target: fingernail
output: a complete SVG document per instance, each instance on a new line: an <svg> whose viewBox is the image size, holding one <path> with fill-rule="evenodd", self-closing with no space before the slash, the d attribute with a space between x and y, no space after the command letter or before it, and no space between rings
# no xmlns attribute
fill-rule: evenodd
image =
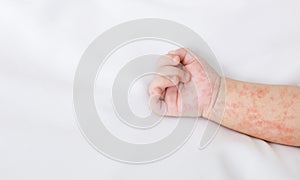
<svg viewBox="0 0 300 180"><path fill-rule="evenodd" d="M161 94L161 89L159 88L155 88L154 91L155 94Z"/></svg>
<svg viewBox="0 0 300 180"><path fill-rule="evenodd" d="M177 63L179 62L179 57L177 56L175 56L171 59Z"/></svg>
<svg viewBox="0 0 300 180"><path fill-rule="evenodd" d="M159 88L156 88L152 89L152 91L148 94L153 95L160 95L161 93L161 89Z"/></svg>

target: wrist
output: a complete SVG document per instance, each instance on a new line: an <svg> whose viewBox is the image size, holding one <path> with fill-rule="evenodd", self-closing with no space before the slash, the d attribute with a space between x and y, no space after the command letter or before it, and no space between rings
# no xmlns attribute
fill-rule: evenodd
<svg viewBox="0 0 300 180"><path fill-rule="evenodd" d="M211 100L208 107L207 108L203 113L203 117L210 120L217 122L221 122L222 118L223 118L223 114L225 107L226 85L227 78L223 77L218 77L214 83L212 90L212 95Z"/></svg>

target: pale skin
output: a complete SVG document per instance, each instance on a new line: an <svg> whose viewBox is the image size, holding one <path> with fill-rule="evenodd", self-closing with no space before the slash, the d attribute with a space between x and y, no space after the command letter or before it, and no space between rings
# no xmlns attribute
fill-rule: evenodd
<svg viewBox="0 0 300 180"><path fill-rule="evenodd" d="M230 129L258 138L271 142L293 146L300 146L300 86L276 85L261 84L239 81L220 76L204 59L196 55L187 49L181 48L170 52L158 60L157 72L160 73L154 79L149 86L149 97L152 110L159 115L174 116L183 116L196 117L200 116L215 122Z"/></svg>

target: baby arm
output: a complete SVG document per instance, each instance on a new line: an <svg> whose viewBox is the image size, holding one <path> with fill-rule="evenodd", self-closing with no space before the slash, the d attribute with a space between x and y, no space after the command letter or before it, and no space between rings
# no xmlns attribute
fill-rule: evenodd
<svg viewBox="0 0 300 180"><path fill-rule="evenodd" d="M300 87L291 86L269 85L242 82L219 76L217 72L204 60L186 49L181 48L175 51L170 52L158 62L158 72L160 75L153 80L149 87L149 91L151 102L151 107L157 114L171 116L188 116L193 117L200 116L216 122L226 127L242 133L269 141L289 145L300 146Z"/></svg>
<svg viewBox="0 0 300 180"><path fill-rule="evenodd" d="M226 86L226 93L225 110L222 121L222 125L234 130L256 137L272 142L290 145L300 146L300 87L294 86L270 85L251 83L233 80L231 79L225 78ZM222 101L216 106L223 106Z"/></svg>

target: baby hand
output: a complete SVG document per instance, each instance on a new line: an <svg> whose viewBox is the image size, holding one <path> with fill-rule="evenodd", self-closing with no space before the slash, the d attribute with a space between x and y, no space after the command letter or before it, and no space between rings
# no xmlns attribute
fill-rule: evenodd
<svg viewBox="0 0 300 180"><path fill-rule="evenodd" d="M149 87L149 100L152 111L159 115L174 116L185 116L196 117L201 116L207 118L209 118L218 94L220 85L221 78L213 68L203 59L197 56L189 50L184 48L173 51L170 51L167 55L163 56L158 61L157 75L151 83Z"/></svg>

